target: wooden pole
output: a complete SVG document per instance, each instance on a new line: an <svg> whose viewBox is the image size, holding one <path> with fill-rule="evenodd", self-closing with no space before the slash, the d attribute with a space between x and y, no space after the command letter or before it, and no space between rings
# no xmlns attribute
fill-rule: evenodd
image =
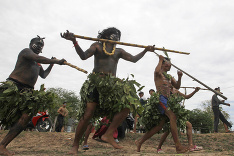
<svg viewBox="0 0 234 156"><path fill-rule="evenodd" d="M185 96L187 94L186 87L185 89ZM184 98L183 105L184 107L185 104L185 100Z"/></svg>
<svg viewBox="0 0 234 156"><path fill-rule="evenodd" d="M108 42L110 43L123 45L128 46L138 47L142 48L146 48L147 46L135 44L128 43L116 41L104 39L94 38L83 36L77 35L73 35L77 38L79 38L89 40L95 41ZM186 54L189 55L190 53L178 51L172 50L161 48L154 47L154 50L158 50L170 52L182 54Z"/></svg>
<svg viewBox="0 0 234 156"><path fill-rule="evenodd" d="M173 64L171 62L171 65L175 68L179 70L191 78L199 83L205 87L209 90L213 92L223 98L223 99L227 100L227 97L226 97L218 92L214 90L208 86L197 79L186 72L179 68ZM159 56L155 51L154 53L158 56ZM164 61L167 61L165 58Z"/></svg>
<svg viewBox="0 0 234 156"><path fill-rule="evenodd" d="M179 87L182 88L186 88L184 89L188 88L195 89L197 87ZM208 90L210 89L200 88L200 90Z"/></svg>
<svg viewBox="0 0 234 156"><path fill-rule="evenodd" d="M72 64L65 61L64 64L76 69L86 74L89 73L87 71Z"/></svg>

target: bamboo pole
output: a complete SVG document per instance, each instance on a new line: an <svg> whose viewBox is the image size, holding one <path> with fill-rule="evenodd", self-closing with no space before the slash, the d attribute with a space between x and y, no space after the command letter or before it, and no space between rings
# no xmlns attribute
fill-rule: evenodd
<svg viewBox="0 0 234 156"><path fill-rule="evenodd" d="M89 40L95 41L108 42L110 43L123 45L128 46L138 47L142 48L146 48L147 46L135 44L128 43L116 41L104 39L93 38L84 36L77 35L73 35L77 38L79 38ZM154 50L158 50L170 52L182 54L186 54L189 55L190 53L178 51L172 50L161 48L154 47Z"/></svg>
<svg viewBox="0 0 234 156"><path fill-rule="evenodd" d="M195 89L197 87L179 87L182 88L186 88L184 89L188 88ZM200 88L200 90L208 90L210 89Z"/></svg>
<svg viewBox="0 0 234 156"><path fill-rule="evenodd" d="M183 101L183 107L185 104L185 97ZM185 89L185 96L187 94L186 87ZM182 88L182 87L181 86L181 88Z"/></svg>
<svg viewBox="0 0 234 156"><path fill-rule="evenodd" d="M86 74L89 73L87 71L72 64L65 61L64 64L76 69Z"/></svg>
<svg viewBox="0 0 234 156"><path fill-rule="evenodd" d="M213 92L221 97L226 100L227 100L227 97L226 97L218 92L214 90L202 82L197 79L186 72L179 68L173 64L171 62L171 65L175 68L179 70L191 78L199 83L205 87L209 90ZM154 53L158 56L159 56L155 51ZM168 60L163 59L166 61Z"/></svg>

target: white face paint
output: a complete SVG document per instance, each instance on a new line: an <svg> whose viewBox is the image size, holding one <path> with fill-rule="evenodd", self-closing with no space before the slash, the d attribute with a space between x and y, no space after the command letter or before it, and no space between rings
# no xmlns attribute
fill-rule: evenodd
<svg viewBox="0 0 234 156"><path fill-rule="evenodd" d="M41 53L44 46L44 43L42 39L38 39L40 40L36 40L36 41L32 43L31 48L32 49L34 53L38 54Z"/></svg>
<svg viewBox="0 0 234 156"><path fill-rule="evenodd" d="M119 41L119 36L116 34L111 34L110 37L110 39L115 41Z"/></svg>

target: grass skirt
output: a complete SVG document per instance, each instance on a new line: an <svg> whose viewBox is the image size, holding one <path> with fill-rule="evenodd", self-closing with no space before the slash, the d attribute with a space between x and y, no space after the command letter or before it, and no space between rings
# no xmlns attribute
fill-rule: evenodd
<svg viewBox="0 0 234 156"><path fill-rule="evenodd" d="M162 119L166 118L166 123L163 128L163 131L167 131L170 130L170 123L168 118L165 114L163 115L159 112L158 108L159 102L159 93L154 93L150 98L148 102L145 106L145 108L142 115L142 122L144 125L147 131L151 130L154 127L158 125ZM168 104L168 110L172 110L175 114L177 118L177 125L178 129L185 129L186 127L186 121L188 121L189 116L188 110L185 109L181 104L182 99L183 101L183 97L178 95L174 95L174 94L169 97L167 102Z"/></svg>
<svg viewBox="0 0 234 156"><path fill-rule="evenodd" d="M55 95L49 92L45 92L44 89L45 89L43 84L40 89L41 90L34 90L30 88L26 88L19 91L16 85L11 81L4 81L6 82L1 82L0 91L0 120L2 125L7 126L11 126L18 121L22 114L25 113L29 115L35 115L38 111L38 110L42 111L45 108L51 108L49 107L53 105L53 100Z"/></svg>
<svg viewBox="0 0 234 156"><path fill-rule="evenodd" d="M93 102L94 99L89 99L88 95L95 90L96 88L99 94L99 102L96 109L93 117L95 120L100 118L101 117L106 117L111 120L115 114L119 112L125 108L129 108L132 111L136 111L140 112L142 111L142 107L138 107L140 106L139 98L138 98L136 89L134 85L138 86L139 87L141 85L134 80L124 79L120 79L110 75L105 75L97 73L93 74L95 73L89 75L87 80L84 83L80 91L81 101L80 106L78 112L78 116L79 120L84 114L84 110L85 112L87 102Z"/></svg>

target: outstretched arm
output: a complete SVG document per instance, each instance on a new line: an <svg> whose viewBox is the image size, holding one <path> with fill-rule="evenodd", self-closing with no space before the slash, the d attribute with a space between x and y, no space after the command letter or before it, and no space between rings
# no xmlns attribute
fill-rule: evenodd
<svg viewBox="0 0 234 156"><path fill-rule="evenodd" d="M76 39L73 33L72 33L67 30L67 32L62 33L64 34L60 33L61 37L67 40L68 40L72 41L77 53L80 57L82 60L86 60L87 59L93 55L94 55L94 54L96 50L96 45L98 44L97 42L93 44L92 44L90 48L84 52L81 48L76 40Z"/></svg>
<svg viewBox="0 0 234 156"><path fill-rule="evenodd" d="M31 49L27 48L23 50L21 54L22 54L24 58L35 61L35 62L45 64L61 64L59 65L65 64L63 63L67 60L63 59L59 60L55 59L49 59L45 57L41 56L38 55L34 53Z"/></svg>
<svg viewBox="0 0 234 156"><path fill-rule="evenodd" d="M213 97L216 102L217 100L217 103L229 106L231 105L229 103L225 103L223 99L222 101L220 100L219 100L217 96L213 96L212 99Z"/></svg>
<svg viewBox="0 0 234 156"><path fill-rule="evenodd" d="M223 105L231 106L230 105L229 103L223 103Z"/></svg>
<svg viewBox="0 0 234 156"><path fill-rule="evenodd" d="M194 94L200 90L200 87L196 87L194 91L191 93L187 95L184 94L178 91L180 95L184 97L186 99L187 99L191 98Z"/></svg>
<svg viewBox="0 0 234 156"><path fill-rule="evenodd" d="M149 51L153 52L154 50L154 46L147 46L142 52L134 56L129 53L128 53L124 50L122 48L121 52L121 56L120 57L125 60L136 63L138 61L144 56L147 51Z"/></svg>

